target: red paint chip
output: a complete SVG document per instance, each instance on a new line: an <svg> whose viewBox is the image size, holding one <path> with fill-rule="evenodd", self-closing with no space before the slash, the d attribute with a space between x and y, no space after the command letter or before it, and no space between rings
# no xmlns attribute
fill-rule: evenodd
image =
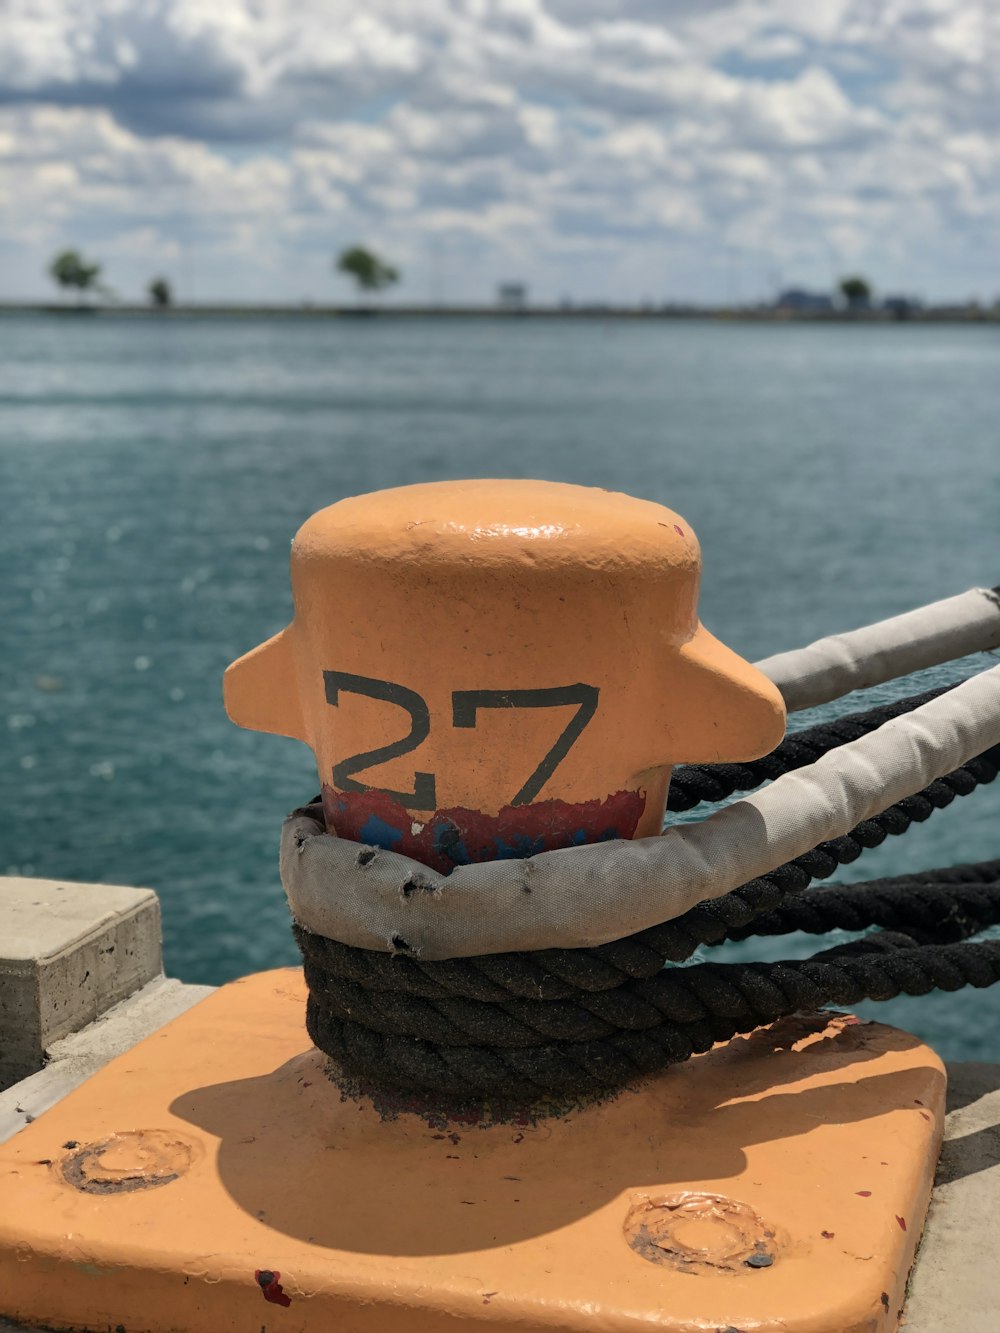
<svg viewBox="0 0 1000 1333"><path fill-rule="evenodd" d="M266 1301L285 1307L291 1306L291 1299L283 1290L280 1280L281 1275L279 1271L273 1270L255 1270L254 1277L259 1286Z"/></svg>
<svg viewBox="0 0 1000 1333"><path fill-rule="evenodd" d="M675 524L674 527L675 532L680 536L683 537L685 536L684 530L679 525Z"/></svg>
<svg viewBox="0 0 1000 1333"><path fill-rule="evenodd" d="M822 1238L827 1239L833 1239L835 1235L833 1232L824 1230L821 1233Z"/></svg>
<svg viewBox="0 0 1000 1333"><path fill-rule="evenodd" d="M860 1190L855 1193L860 1197L866 1198L871 1197L872 1191L868 1190Z"/></svg>
<svg viewBox="0 0 1000 1333"><path fill-rule="evenodd" d="M907 1230L906 1223L905 1219L897 1214L896 1216L896 1220L901 1229L905 1232Z"/></svg>

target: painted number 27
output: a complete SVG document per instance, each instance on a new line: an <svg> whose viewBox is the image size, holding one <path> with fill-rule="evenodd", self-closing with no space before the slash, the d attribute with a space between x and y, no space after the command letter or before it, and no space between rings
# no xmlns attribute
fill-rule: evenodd
<svg viewBox="0 0 1000 1333"><path fill-rule="evenodd" d="M338 707L342 693L352 693L394 705L410 715L410 731L394 742L344 758L333 766L333 783L340 791L381 793L394 799L407 808L429 811L437 807L435 774L416 771L412 791L399 791L361 782L353 776L418 748L429 737L431 722L428 705L420 694L395 682L338 671L324 671L327 702ZM476 728L479 712L486 709L520 709L577 706L577 710L541 761L508 803L514 806L526 805L535 799L596 713L599 694L598 686L581 683L564 686L517 690L469 690L452 692L452 725L457 728Z"/></svg>

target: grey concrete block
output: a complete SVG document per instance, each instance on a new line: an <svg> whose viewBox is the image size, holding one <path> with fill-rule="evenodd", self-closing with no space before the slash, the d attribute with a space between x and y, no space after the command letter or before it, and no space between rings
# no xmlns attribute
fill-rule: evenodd
<svg viewBox="0 0 1000 1333"><path fill-rule="evenodd" d="M116 1005L87 1027L52 1044L45 1067L0 1093L0 1143L6 1140L85 1081L106 1063L126 1051L212 992L214 987L191 985L159 976L130 997Z"/></svg>
<svg viewBox="0 0 1000 1333"><path fill-rule="evenodd" d="M162 972L160 916L157 894L148 889L0 876L0 1089L41 1068L49 1047L59 1039L82 1028Z"/></svg>

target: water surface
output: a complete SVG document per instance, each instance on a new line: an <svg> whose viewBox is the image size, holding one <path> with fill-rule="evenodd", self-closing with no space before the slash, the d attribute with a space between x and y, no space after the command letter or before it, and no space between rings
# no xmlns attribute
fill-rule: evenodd
<svg viewBox="0 0 1000 1333"><path fill-rule="evenodd" d="M300 743L234 729L220 706L222 669L289 620L288 542L309 513L350 493L448 476L535 476L621 489L669 504L694 525L704 551L703 619L729 645L752 659L974 586L1000 582L1000 330L993 327L762 325L656 322L127 319L28 316L0 319L0 722L8 739L0 774L0 872L151 885L162 897L168 970L190 981L215 981L296 959L275 865L280 818L318 787L310 753ZM857 862L842 878L859 878L1000 855L999 788L978 792ZM871 1011L928 1035L947 1056L1000 1059L1000 989L871 1005ZM797 938L740 946L742 957L805 956L816 942Z"/></svg>

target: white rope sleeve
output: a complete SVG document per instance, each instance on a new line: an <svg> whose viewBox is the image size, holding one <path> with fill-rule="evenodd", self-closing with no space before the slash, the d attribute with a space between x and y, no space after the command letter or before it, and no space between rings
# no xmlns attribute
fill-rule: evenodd
<svg viewBox="0 0 1000 1333"><path fill-rule="evenodd" d="M522 860L493 861L457 867L448 877L399 854L338 839L311 818L293 814L284 824L281 849L281 875L293 915L305 929L350 945L385 952L404 952L428 960L555 947L592 947L676 917L702 900L715 898L836 836L929 784L1000 741L1000 670L997 666L856 741L834 749L808 767L790 773L698 824L674 827L660 837L604 843L548 852Z"/></svg>
<svg viewBox="0 0 1000 1333"><path fill-rule="evenodd" d="M973 589L958 595L857 630L822 638L805 647L769 657L755 665L777 685L790 712L821 705L851 692L973 653L1000 648L1000 589Z"/></svg>

